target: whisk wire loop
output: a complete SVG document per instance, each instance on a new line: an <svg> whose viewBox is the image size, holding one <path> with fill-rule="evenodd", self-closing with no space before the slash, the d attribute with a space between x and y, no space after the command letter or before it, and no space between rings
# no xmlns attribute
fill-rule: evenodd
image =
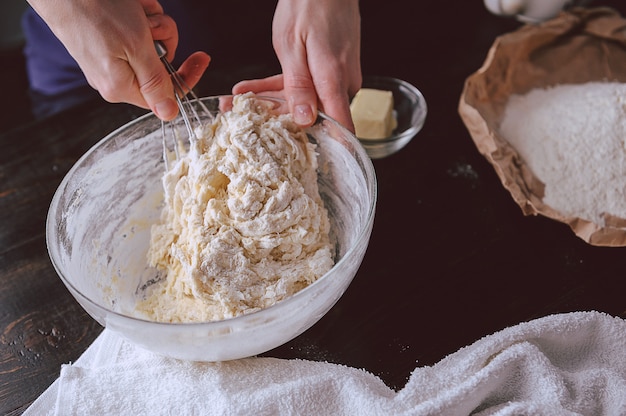
<svg viewBox="0 0 626 416"><path fill-rule="evenodd" d="M190 144L198 139L196 128L202 126L202 118L197 109L198 106L205 116L210 116L210 112L203 102L199 99L192 89L178 73L166 57L167 51L164 45L159 41L155 41L154 44L158 55L170 76L173 84L175 96L179 110L180 116L184 122ZM168 134L165 125L166 123L162 120L161 125L163 140L164 159L166 163L166 169L169 169L168 163L169 157L168 158L167 138ZM174 149L176 160L180 159L179 149L176 131L172 123L168 123L170 128L170 135L174 140Z"/></svg>

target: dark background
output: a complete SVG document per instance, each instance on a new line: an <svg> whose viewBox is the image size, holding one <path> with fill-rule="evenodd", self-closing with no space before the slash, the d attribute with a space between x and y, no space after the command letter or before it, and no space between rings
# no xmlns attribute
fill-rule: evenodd
<svg viewBox="0 0 626 416"><path fill-rule="evenodd" d="M441 83L458 81L477 69L487 52L486 47L499 34L519 26L516 21L491 15L480 0L458 2L456 9L452 1L444 6L435 1L412 1L394 0L383 2L371 0L361 0L362 26L362 66L364 74L393 76L414 82L437 109L438 88L451 88ZM212 37L205 42L193 40L209 46L204 49L213 57L210 66L197 89L199 95L229 93L233 84L242 79L266 76L280 72L280 66L273 52L271 41L271 23L275 1L265 0L231 0L217 4L213 1L195 0L182 0L198 4L200 10L192 17L206 22ZM5 97L0 115L0 132L33 120L29 106L28 87L20 41L0 46L1 65L0 70L5 87ZM472 60L459 60L452 65L448 63L453 56L472 56ZM11 3L22 0L7 0L6 4L0 7L0 11ZM23 6L15 6L14 14ZM460 85L456 86L460 95Z"/></svg>

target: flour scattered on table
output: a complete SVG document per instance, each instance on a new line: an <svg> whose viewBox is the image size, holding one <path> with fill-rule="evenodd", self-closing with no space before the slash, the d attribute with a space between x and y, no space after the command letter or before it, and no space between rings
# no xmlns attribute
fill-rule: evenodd
<svg viewBox="0 0 626 416"><path fill-rule="evenodd" d="M329 234L330 226L329 218L319 193L317 182L317 156L315 147L288 114L274 115L266 103L248 94L234 97L233 109L218 116L184 157L180 158L164 176L164 207L161 223L153 227L148 262L166 273L165 279L150 287L148 297L138 303L137 310L151 319L164 322L191 322L220 320L252 312L269 306L296 293L326 273L334 264Z"/></svg>
<svg viewBox="0 0 626 416"><path fill-rule="evenodd" d="M566 84L544 89L534 89L523 95L511 96L505 110L500 130L503 136L517 151L533 172L545 185L544 203L566 215L582 218L604 226L603 213L626 219L626 84L610 82L590 82L583 84Z"/></svg>

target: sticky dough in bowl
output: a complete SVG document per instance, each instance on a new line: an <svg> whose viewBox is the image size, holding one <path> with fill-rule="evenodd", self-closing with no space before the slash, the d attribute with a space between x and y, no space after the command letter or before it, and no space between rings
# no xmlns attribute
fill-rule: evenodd
<svg viewBox="0 0 626 416"><path fill-rule="evenodd" d="M134 314L135 303L149 284L158 277L158 271L148 266L147 259L151 226L160 219L163 195L161 179L164 171L161 122L150 113L122 127L101 140L80 159L67 174L53 197L46 225L48 249L53 264L65 285L85 310L102 325L120 334L133 343L159 354L181 359L199 361L218 361L241 358L258 354L279 346L300 334L316 322L335 304L354 278L365 254L373 224L377 190L373 164L356 138L333 120L321 114L316 124L307 130L309 139L318 144L319 162L318 184L331 221L331 237L335 247L335 265L327 274L293 296L260 311L221 321L197 323L159 323L139 318ZM214 114L224 108L224 97L210 97L201 99Z"/></svg>

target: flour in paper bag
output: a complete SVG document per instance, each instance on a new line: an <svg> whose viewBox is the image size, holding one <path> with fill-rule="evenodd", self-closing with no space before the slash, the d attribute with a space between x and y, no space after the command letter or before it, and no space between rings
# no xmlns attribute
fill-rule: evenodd
<svg viewBox="0 0 626 416"><path fill-rule="evenodd" d="M501 134L517 151L537 178L545 184L544 203L565 215L584 219L604 226L603 213L626 219L626 164L625 160L626 144L626 84L614 82L589 82L582 84L566 84L540 89L534 89L523 95L511 95L505 110L500 129Z"/></svg>

